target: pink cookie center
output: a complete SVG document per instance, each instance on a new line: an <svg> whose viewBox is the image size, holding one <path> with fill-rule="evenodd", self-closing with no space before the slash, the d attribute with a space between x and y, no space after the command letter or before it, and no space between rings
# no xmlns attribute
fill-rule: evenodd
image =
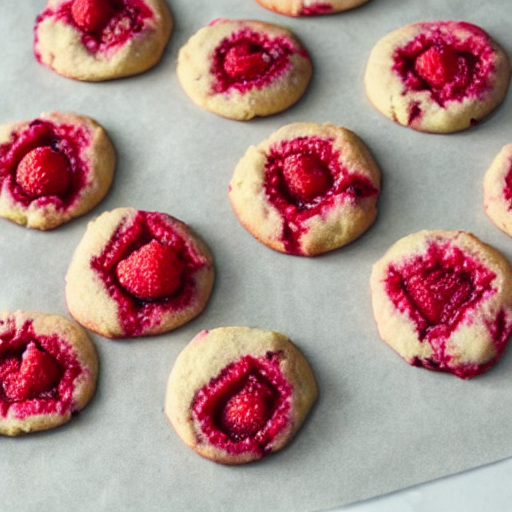
<svg viewBox="0 0 512 512"><path fill-rule="evenodd" d="M136 35L147 29L148 23L153 17L153 13L143 0L70 0L59 5L55 8L48 7L37 17L36 26L48 18L52 18L61 21L78 29L82 34L82 42L89 52L94 53L112 51L122 46L131 40Z"/></svg>
<svg viewBox="0 0 512 512"><path fill-rule="evenodd" d="M494 71L494 50L488 35L479 28L468 23L458 22L442 22L440 23L425 24L425 30L407 45L396 50L394 56L394 70L401 78L408 90L417 91L428 91L435 102L443 106L449 101L460 101L469 97L479 98L490 87L489 78ZM462 30L471 35L463 39L456 34ZM414 118L422 113L416 112Z"/></svg>
<svg viewBox="0 0 512 512"><path fill-rule="evenodd" d="M0 346L0 416L5 417L8 413L22 419L35 414L49 414L54 413L65 414L75 408L73 396L75 382L84 371L69 347L58 335L39 336L34 333L31 322L27 321L19 332L3 333Z"/></svg>
<svg viewBox="0 0 512 512"><path fill-rule="evenodd" d="M261 88L271 83L285 72L290 65L290 57L298 51L291 40L283 36L274 38L269 37L265 34L248 29L244 29L236 32L222 41L215 50L211 72L215 76L214 93L223 93L232 88L244 93L255 87ZM307 57L307 53L301 49L302 56Z"/></svg>
<svg viewBox="0 0 512 512"><path fill-rule="evenodd" d="M48 121L37 119L21 130L13 132L10 141L0 145L0 186L8 188L14 201L26 207L35 200L41 206L51 203L56 209L64 210L72 207L79 198L80 193L86 182L89 167L81 155L90 144L90 134L85 128L62 124L57 125Z"/></svg>
<svg viewBox="0 0 512 512"><path fill-rule="evenodd" d="M263 456L270 450L270 445L289 423L290 398L292 391L292 387L282 374L279 367L281 355L279 352L268 352L265 357L257 358L246 356L227 366L205 386L197 392L192 405L193 414L200 426L202 433L212 444L232 454L251 453Z"/></svg>
<svg viewBox="0 0 512 512"><path fill-rule="evenodd" d="M512 210L512 156L508 161L508 165L509 167L505 177L505 182L503 190L503 194L509 206L509 210Z"/></svg>
<svg viewBox="0 0 512 512"><path fill-rule="evenodd" d="M343 165L339 151L334 149L331 140L318 137L303 137L286 141L271 148L267 160L264 181L265 192L270 201L282 215L283 223L282 239L289 253L300 254L300 238L305 231L304 223L313 216L321 215L342 202L358 203L366 199L376 197L379 191L368 178L360 174L348 171Z"/></svg>
<svg viewBox="0 0 512 512"><path fill-rule="evenodd" d="M179 311L191 306L196 297L197 289L195 274L209 264L184 237L171 226L166 215L160 213L139 211L134 220L129 223L122 222L101 254L92 259L91 266L103 282L108 293L118 304L119 317L126 335L138 335L147 327L160 324L162 315L170 311Z"/></svg>

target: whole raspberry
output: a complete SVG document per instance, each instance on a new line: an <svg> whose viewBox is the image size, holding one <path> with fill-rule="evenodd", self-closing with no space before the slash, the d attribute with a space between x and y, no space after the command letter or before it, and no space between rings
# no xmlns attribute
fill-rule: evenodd
<svg viewBox="0 0 512 512"><path fill-rule="evenodd" d="M224 69L231 78L238 80L253 80L264 74L267 70L271 63L271 57L258 45L252 44L248 42L241 42L231 47L226 53L224 60Z"/></svg>
<svg viewBox="0 0 512 512"><path fill-rule="evenodd" d="M288 189L291 195L295 198L301 201L308 202L312 201L315 197L325 194L332 185L333 181L332 176L327 168L316 155L292 154L285 158L282 168L282 172Z"/></svg>
<svg viewBox="0 0 512 512"><path fill-rule="evenodd" d="M152 240L119 262L116 268L116 273L121 285L134 296L143 300L155 300L164 298L170 295L178 289L181 283L184 265L173 248L156 240Z"/></svg>
<svg viewBox="0 0 512 512"><path fill-rule="evenodd" d="M456 77L459 69L459 56L456 50L449 46L441 45L434 45L424 52L416 59L415 66L416 72L426 81L432 86L437 87L441 87L448 83L453 81Z"/></svg>
<svg viewBox="0 0 512 512"><path fill-rule="evenodd" d="M16 180L28 196L35 198L43 196L56 195L62 194L68 189L71 179L69 162L66 156L60 152L53 149L49 146L42 146L34 149L25 155L20 162L17 168L16 175Z"/></svg>
<svg viewBox="0 0 512 512"><path fill-rule="evenodd" d="M108 0L74 0L71 9L72 18L78 27L84 31L90 33L94 33L101 32L112 18L114 11Z"/></svg>

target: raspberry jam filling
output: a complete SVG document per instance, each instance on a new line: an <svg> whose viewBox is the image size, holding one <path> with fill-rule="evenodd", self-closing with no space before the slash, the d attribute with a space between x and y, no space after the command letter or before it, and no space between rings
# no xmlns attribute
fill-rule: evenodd
<svg viewBox="0 0 512 512"><path fill-rule="evenodd" d="M73 0L63 3L55 8L47 7L37 18L36 25L48 18L54 18L76 28L82 32L82 44L92 53L105 52L120 47L133 38L135 34L142 32L153 15L152 11L143 0Z"/></svg>
<svg viewBox="0 0 512 512"><path fill-rule="evenodd" d="M147 212L139 211L134 220L129 223L122 223L116 231L102 253L92 259L91 266L103 281L111 297L116 301L125 334L134 336L143 331L144 327L158 325L164 312L188 308L194 299L196 289L195 274L207 264L204 259L185 238L170 226L166 215L156 212Z"/></svg>
<svg viewBox="0 0 512 512"><path fill-rule="evenodd" d="M214 54L211 72L215 76L214 93L223 93L232 88L244 93L253 88L261 88L270 83L285 72L290 65L290 56L298 52L292 41L283 36L272 38L263 33L247 29L242 29L225 38L217 47ZM302 49L303 56L307 57L307 53Z"/></svg>
<svg viewBox="0 0 512 512"><path fill-rule="evenodd" d="M446 22L425 25L426 30L405 46L395 51L393 69L400 77L408 90L417 91L428 91L435 102L442 106L448 101L460 101L468 97L479 97L490 87L489 77L494 71L493 56L494 52L488 35L479 28L471 24L459 22L455 23ZM460 29L470 33L471 37L462 40L456 35ZM420 114L416 113L413 118Z"/></svg>
<svg viewBox="0 0 512 512"><path fill-rule="evenodd" d="M82 127L62 124L57 125L46 120L36 119L20 131L15 131L11 136L11 140L7 143L0 145L0 186L8 188L13 199L26 207L35 200L41 206L51 204L58 209L67 209L77 199L86 182L87 166L80 156L81 150L90 144L90 133Z"/></svg>
<svg viewBox="0 0 512 512"><path fill-rule="evenodd" d="M14 330L2 334L0 341L0 416L5 417L8 413L20 419L36 414L47 414L52 413L65 414L74 408L73 397L74 383L83 371L76 358L67 345L58 335L41 336L34 333L31 321L27 321L18 332Z"/></svg>
<svg viewBox="0 0 512 512"><path fill-rule="evenodd" d="M256 358L248 355L227 366L205 386L196 393L192 406L193 415L200 426L202 434L214 445L230 453L236 454L250 452L263 456L271 450L270 446L276 437L289 423L290 398L292 391L292 387L282 374L279 367L281 356L280 352L268 352L264 357Z"/></svg>
<svg viewBox="0 0 512 512"><path fill-rule="evenodd" d="M300 238L304 232L303 223L313 216L322 214L341 201L357 202L378 195L378 190L367 177L354 173L349 174L340 161L339 151L333 149L332 140L318 137L303 137L286 141L270 149L267 159L264 182L266 195L283 217L283 228L282 239L289 253L300 254Z"/></svg>
<svg viewBox="0 0 512 512"><path fill-rule="evenodd" d="M319 2L308 6L301 7L303 8L300 11L299 16L314 16L318 15L327 14L333 12L333 6L329 3Z"/></svg>
<svg viewBox="0 0 512 512"><path fill-rule="evenodd" d="M509 210L512 210L512 158L509 158L508 165L509 167L505 177L505 182L503 190L503 194L509 206L508 207Z"/></svg>
<svg viewBox="0 0 512 512"><path fill-rule="evenodd" d="M481 302L496 292L492 285L496 276L493 272L450 243L439 244L431 243L425 254L416 256L399 264L390 264L385 283L387 294L398 311L407 313L416 326L419 339L430 343L435 353L435 360L422 362L417 360L416 364L438 369L450 367L450 357L445 352L446 342L461 323L471 323L473 313ZM502 351L510 332L506 326L504 312L500 311L493 324L487 326L494 342L498 353Z"/></svg>

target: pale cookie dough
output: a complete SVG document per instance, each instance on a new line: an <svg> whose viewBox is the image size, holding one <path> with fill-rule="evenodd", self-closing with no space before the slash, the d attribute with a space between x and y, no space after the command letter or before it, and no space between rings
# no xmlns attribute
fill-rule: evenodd
<svg viewBox="0 0 512 512"><path fill-rule="evenodd" d="M262 6L270 10L280 14L297 17L306 16L312 16L328 14L332 14L352 9L368 2L370 0L255 0Z"/></svg>
<svg viewBox="0 0 512 512"><path fill-rule="evenodd" d="M34 120L9 123L0 125L0 216L27 227L43 230L49 230L86 213L96 206L106 196L114 178L116 159L115 149L106 131L92 118L72 113L51 112L42 114Z"/></svg>
<svg viewBox="0 0 512 512"><path fill-rule="evenodd" d="M165 403L165 413L182 441L200 455L216 462L226 464L240 464L257 460L284 447L299 430L317 397L317 386L311 367L296 346L285 336L277 332L245 327L222 327L202 331L185 347L176 360L168 381Z"/></svg>
<svg viewBox="0 0 512 512"><path fill-rule="evenodd" d="M95 392L98 372L98 359L94 345L86 333L78 324L59 315L23 311L7 312L0 312L0 434L8 436L16 436L27 433L50 429L66 423L89 403Z"/></svg>
<svg viewBox="0 0 512 512"><path fill-rule="evenodd" d="M487 370L497 362L507 345L512 329L512 270L510 264L497 250L482 242L470 233L462 231L429 231L425 230L405 237L396 242L379 261L374 264L370 280L374 315L381 338L411 365L452 373L463 379L471 378Z"/></svg>
<svg viewBox="0 0 512 512"><path fill-rule="evenodd" d="M495 225L510 236L512 236L512 143L504 146L496 156L487 171L484 178L484 208L486 213Z"/></svg>
<svg viewBox="0 0 512 512"><path fill-rule="evenodd" d="M386 35L376 43L368 59L364 80L367 95L373 106L385 116L399 124L424 132L447 133L465 130L483 119L501 104L506 94L510 80L510 65L507 55L489 35L477 26L463 21L438 21L414 23L398 29Z"/></svg>
<svg viewBox="0 0 512 512"><path fill-rule="evenodd" d="M348 129L330 124L294 123L282 127L257 146L251 146L236 166L229 186L228 195L234 211L242 225L260 242L279 252L304 256L314 256L343 246L357 238L371 226L377 216L377 202L380 190L380 171L369 151L360 138Z"/></svg>
<svg viewBox="0 0 512 512"><path fill-rule="evenodd" d="M194 103L207 110L224 117L237 120L248 120L258 116L267 116L283 111L298 101L307 89L312 73L312 64L308 53L304 47L288 29L277 25L258 21L218 19L198 31L181 49L178 56L177 75L184 90Z"/></svg>
<svg viewBox="0 0 512 512"><path fill-rule="evenodd" d="M171 34L173 23L171 14L165 0L48 0L47 5L37 18L34 30L34 53L37 60L65 77L83 81L104 81L139 74L155 66L160 60Z"/></svg>
<svg viewBox="0 0 512 512"><path fill-rule="evenodd" d="M86 232L76 248L66 276L65 296L70 313L80 324L106 337L113 338L145 336L163 333L177 328L199 315L206 306L212 290L214 278L213 258L208 248L186 224L164 213L142 211L124 206L104 213L89 223Z"/></svg>

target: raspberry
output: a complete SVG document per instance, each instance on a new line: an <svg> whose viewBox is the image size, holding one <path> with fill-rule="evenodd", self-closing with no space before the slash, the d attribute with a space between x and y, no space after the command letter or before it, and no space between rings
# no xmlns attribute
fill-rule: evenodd
<svg viewBox="0 0 512 512"><path fill-rule="evenodd" d="M418 74L433 87L441 87L448 83L452 82L455 78L459 69L459 54L452 47L443 45L434 45L417 57L415 64L415 69Z"/></svg>
<svg viewBox="0 0 512 512"><path fill-rule="evenodd" d="M276 392L266 383L254 376L250 374L244 387L236 394L231 397L227 402L222 412L221 420L223 430L227 432L233 440L241 440L254 435L263 427L272 414L276 397Z"/></svg>
<svg viewBox="0 0 512 512"><path fill-rule="evenodd" d="M25 155L19 163L16 174L16 181L29 197L37 197L63 194L69 186L70 182L70 173L69 162L66 156L48 146L42 146L34 149Z"/></svg>
<svg viewBox="0 0 512 512"><path fill-rule="evenodd" d="M295 154L291 154L284 159L282 169L283 176L286 182L289 191L293 197L301 201L308 202L312 201L316 197L325 194L333 184L332 176L327 168L316 155Z"/></svg>
<svg viewBox="0 0 512 512"><path fill-rule="evenodd" d="M271 63L271 57L258 45L249 43L244 41L233 46L227 51L224 60L224 69L231 78L238 80L253 80L264 74L268 69Z"/></svg>
<svg viewBox="0 0 512 512"><path fill-rule="evenodd" d="M36 397L55 388L59 383L63 373L62 369L58 362L49 354L38 349L34 342L30 342L27 346L22 356L21 364L18 371L11 372L5 378L3 382L3 386L5 394L10 400L21 401Z"/></svg>
<svg viewBox="0 0 512 512"><path fill-rule="evenodd" d="M72 18L78 27L84 31L89 33L100 32L103 30L113 16L114 12L112 8L107 0L74 0L71 9Z"/></svg>
<svg viewBox="0 0 512 512"><path fill-rule="evenodd" d="M184 265L176 252L172 247L163 244L156 240L152 240L119 262L116 268L116 274L122 286L134 296L143 300L150 300L161 299L174 293L180 287Z"/></svg>

